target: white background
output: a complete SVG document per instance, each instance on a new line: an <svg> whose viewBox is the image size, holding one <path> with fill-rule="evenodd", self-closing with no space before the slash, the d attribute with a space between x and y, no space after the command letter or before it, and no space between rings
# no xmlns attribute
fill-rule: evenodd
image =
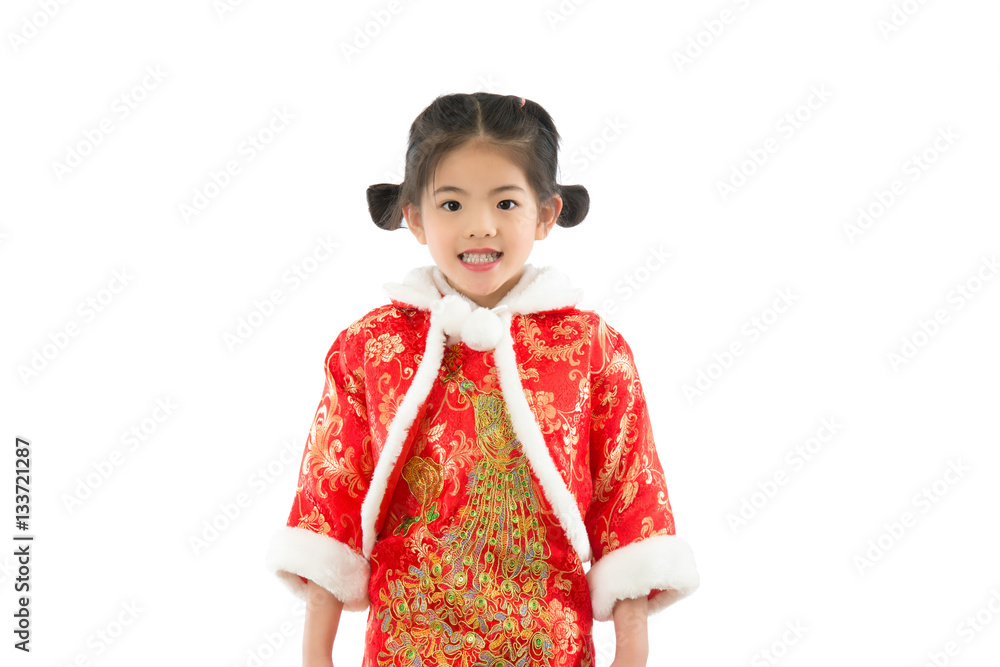
<svg viewBox="0 0 1000 667"><path fill-rule="evenodd" d="M560 183L586 185L593 203L586 221L536 244L530 262L562 268L632 345L640 372L677 522L696 553L702 588L650 619L650 665L769 665L765 649L782 665L927 664L986 665L1000 653L1000 538L997 531L1000 280L988 263L1000 254L997 206L999 5L986 1L753 2L401 2L334 3L245 1L221 13L214 2L9 2L0 15L0 292L6 541L2 554L4 665L300 665L301 607L262 563L269 538L288 516L303 444L322 390L324 355L341 328L386 299L381 285L432 259L408 232L378 230L368 215L364 189L376 182L400 182L409 124L439 94L481 90L529 97L552 113L562 137ZM14 651L14 436L31 440L32 654ZM345 612L334 650L335 665L360 665L366 614ZM181 213L231 159L241 171L188 221ZM274 289L285 299L235 348L225 341ZM249 160L240 145L266 128L278 108L295 117ZM594 627L601 666L614 655L613 625ZM242 495L249 501L214 538L205 529ZM288 271L306 265L315 270L299 285L283 280ZM881 213L852 234L860 206ZM87 154L68 172L57 168L72 150ZM712 377L697 396L684 393L702 372ZM352 56L343 51L367 29L373 36ZM87 148L104 118L113 130ZM793 453L817 436L808 462ZM319 251L319 238L339 246L331 257ZM90 496L69 505L90 476ZM783 289L793 305L770 310ZM735 342L743 353L718 362ZM719 183L740 183L724 198Z"/></svg>

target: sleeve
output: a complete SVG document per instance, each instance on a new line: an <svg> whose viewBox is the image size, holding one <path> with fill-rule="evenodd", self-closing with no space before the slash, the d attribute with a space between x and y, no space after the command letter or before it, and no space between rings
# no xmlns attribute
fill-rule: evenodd
<svg viewBox="0 0 1000 667"><path fill-rule="evenodd" d="M265 560L267 569L275 574L300 598L304 599L308 579L329 591L344 603L344 610L362 611L368 606L369 562L362 554L363 544L360 511L373 474L370 431L366 408L363 366L359 360L349 358L347 330L343 330L328 352L325 361L325 381L322 395L306 442L291 510L285 525L273 534Z"/></svg>
<svg viewBox="0 0 1000 667"><path fill-rule="evenodd" d="M610 621L616 600L647 596L649 616L691 593L699 586L699 578L692 550L687 542L677 535L663 470L655 447L648 409L630 347L621 335L601 319L596 332L591 380L590 464L593 483L593 496L584 519L594 559L587 574L595 621Z"/></svg>

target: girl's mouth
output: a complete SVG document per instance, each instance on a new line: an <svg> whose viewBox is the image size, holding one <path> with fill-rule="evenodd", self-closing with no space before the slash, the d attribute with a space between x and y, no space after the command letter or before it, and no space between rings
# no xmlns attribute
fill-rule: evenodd
<svg viewBox="0 0 1000 667"><path fill-rule="evenodd" d="M482 253L484 252L473 252L469 253L463 253L458 256L463 266L471 270L480 271L487 270L497 265L503 254L502 252Z"/></svg>

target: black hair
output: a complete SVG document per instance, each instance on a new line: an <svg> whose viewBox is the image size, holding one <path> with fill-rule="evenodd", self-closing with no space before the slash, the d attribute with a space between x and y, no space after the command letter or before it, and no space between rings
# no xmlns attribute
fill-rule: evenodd
<svg viewBox="0 0 1000 667"><path fill-rule="evenodd" d="M500 151L523 170L540 203L549 201L558 192L564 203L556 223L563 227L571 227L580 223L589 211L589 194L582 185L560 185L556 183L557 154L560 137L548 112L540 105L528 99L515 96L477 92L469 94L460 93L439 96L417 116L410 128L403 184L378 183L367 188L368 207L373 221L381 229L394 230L401 226L404 204L420 205L421 195L433 176L440 159L472 140L480 141Z"/></svg>

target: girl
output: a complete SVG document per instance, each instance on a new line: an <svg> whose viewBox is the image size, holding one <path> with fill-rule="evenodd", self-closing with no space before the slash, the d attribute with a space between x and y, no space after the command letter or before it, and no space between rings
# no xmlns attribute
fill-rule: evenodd
<svg viewBox="0 0 1000 667"><path fill-rule="evenodd" d="M419 243L427 245L435 264L412 269L401 282L384 285L391 303L372 309L341 332L325 356L325 386L303 454L298 483L287 525L274 533L266 566L308 603L304 634L305 665L329 665L341 609L368 611L363 665L593 666L592 621L614 620L617 642L614 666L644 665L648 654L646 617L696 590L699 580L690 546L677 535L647 407L629 345L595 312L576 308L582 295L557 268L526 265L534 240L544 240L554 225L576 226L590 209L586 188L555 184L559 136L547 111L529 99L481 93L440 96L411 125L403 184L376 184L367 189L371 217L381 229L397 230L403 217Z"/></svg>

